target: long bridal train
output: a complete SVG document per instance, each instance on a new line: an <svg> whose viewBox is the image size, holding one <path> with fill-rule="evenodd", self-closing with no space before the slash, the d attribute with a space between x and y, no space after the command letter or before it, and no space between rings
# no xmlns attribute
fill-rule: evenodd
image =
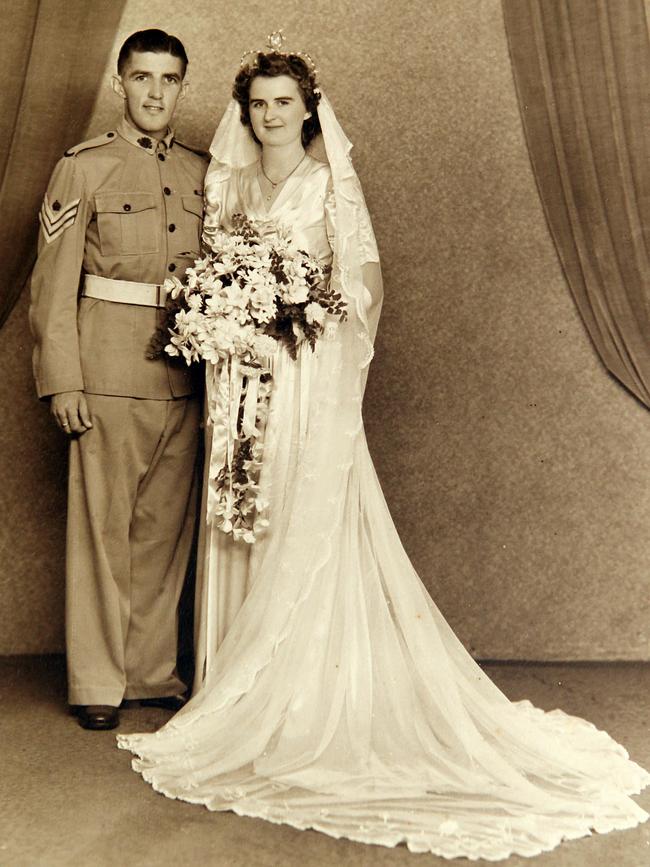
<svg viewBox="0 0 650 867"><path fill-rule="evenodd" d="M532 855L554 847L563 839L635 826L649 816L628 797L650 782L650 778L607 734L558 710L546 714L526 702L510 703L463 649L414 572L393 525L368 452L357 400L343 400L340 377L317 374L339 368L340 344L319 344L310 373L312 388L310 434L301 457L304 470L287 489L285 472L279 468L272 483L277 496L280 484L290 500L272 514L278 525L269 539L245 601L214 658L208 661L205 684L187 706L156 734L120 736L120 745L140 755L132 764L154 788L170 797L364 842L393 846L404 840L412 851L498 860L511 854ZM267 433L272 451L282 430L295 451L274 464L285 468L297 460L298 428L297 409L286 396L274 404ZM326 430L332 406L338 407L339 434ZM333 472L313 475L329 465Z"/></svg>

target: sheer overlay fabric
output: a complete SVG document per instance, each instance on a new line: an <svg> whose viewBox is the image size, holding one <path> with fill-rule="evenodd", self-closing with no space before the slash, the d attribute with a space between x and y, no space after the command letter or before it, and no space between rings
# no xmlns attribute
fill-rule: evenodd
<svg viewBox="0 0 650 867"><path fill-rule="evenodd" d="M566 839L633 826L649 817L629 796L650 783L650 777L604 731L558 710L547 714L526 702L511 703L483 673L452 632L413 569L392 522L366 444L360 409L381 291L378 256L361 189L349 158L349 146L325 97L319 106L327 163L308 157L267 212L257 181L258 152L232 103L215 136L207 182L206 233L229 222L235 212L286 224L309 251L332 264L332 277L347 299L350 316L331 340L321 339L314 353L303 349L295 362L282 349L273 360L274 389L265 437L264 485L271 501L269 530L252 548L204 526L196 691L191 701L157 733L119 736L119 745L137 754L132 764L155 789L170 797L364 842L393 846L404 841L412 851L497 860L513 854L534 855Z"/></svg>

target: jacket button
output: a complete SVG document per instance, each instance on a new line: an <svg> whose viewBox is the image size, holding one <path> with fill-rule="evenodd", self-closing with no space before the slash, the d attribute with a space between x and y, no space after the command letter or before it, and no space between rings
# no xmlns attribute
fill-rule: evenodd
<svg viewBox="0 0 650 867"><path fill-rule="evenodd" d="M170 265L169 263L168 270L169 272L173 272L176 270L176 266L175 263L171 263Z"/></svg>
<svg viewBox="0 0 650 867"><path fill-rule="evenodd" d="M164 194L167 196L171 195L171 189L167 186L166 185L163 189Z"/></svg>
<svg viewBox="0 0 650 867"><path fill-rule="evenodd" d="M158 154L158 159L162 162L166 161L165 160L165 155L161 153Z"/></svg>
<svg viewBox="0 0 650 867"><path fill-rule="evenodd" d="M127 212L130 211L131 211L131 205L127 203L126 202L123 206L123 210Z"/></svg>
<svg viewBox="0 0 650 867"><path fill-rule="evenodd" d="M175 224L171 223L173 224L169 224L168 229L170 233L174 232L176 229L176 228Z"/></svg>

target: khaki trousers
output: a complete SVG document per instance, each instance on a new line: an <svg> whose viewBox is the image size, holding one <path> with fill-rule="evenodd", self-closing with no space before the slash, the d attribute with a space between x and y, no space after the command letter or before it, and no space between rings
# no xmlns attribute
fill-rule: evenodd
<svg viewBox="0 0 650 867"><path fill-rule="evenodd" d="M86 394L94 427L71 442L68 503L66 621L69 703L75 705L102 704L118 706L123 698L171 696L185 689L176 674L177 610L191 546L196 512L196 457L200 411L198 399L154 400Z"/></svg>

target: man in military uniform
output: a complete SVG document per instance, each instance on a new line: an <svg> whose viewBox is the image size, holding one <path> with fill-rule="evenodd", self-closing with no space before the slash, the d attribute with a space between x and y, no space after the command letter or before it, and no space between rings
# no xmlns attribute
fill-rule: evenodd
<svg viewBox="0 0 650 867"><path fill-rule="evenodd" d="M66 632L69 696L82 726L93 729L116 727L123 698L174 708L180 705L184 686L176 675L177 609L192 539L195 516L195 470L200 410L186 366L168 358L147 358L148 345L163 315L164 293L160 286L170 273L179 276L198 254L202 220L202 192L206 159L176 140L169 126L177 102L184 96L187 55L179 40L157 29L134 33L122 46L113 88L125 101L124 117L115 130L70 149L55 167L40 213L39 255L32 277L31 324L35 338L34 367L38 396L49 399L53 417L70 439L67 547Z"/></svg>

